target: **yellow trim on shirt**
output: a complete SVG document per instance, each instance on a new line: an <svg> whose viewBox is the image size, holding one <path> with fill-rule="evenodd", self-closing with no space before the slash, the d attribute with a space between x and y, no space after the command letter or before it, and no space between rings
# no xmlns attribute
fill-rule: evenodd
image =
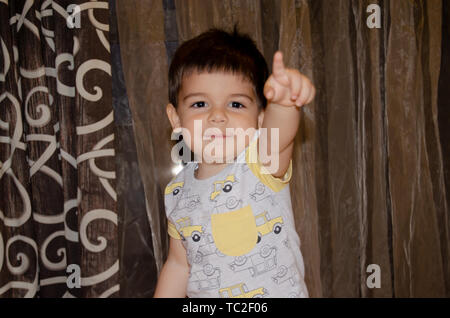
<svg viewBox="0 0 450 318"><path fill-rule="evenodd" d="M172 222L168 221L168 232L169 236L175 239L181 239L181 237L177 230L175 226Z"/></svg>
<svg viewBox="0 0 450 318"><path fill-rule="evenodd" d="M258 140L254 140L249 146L246 151L246 162L250 169L253 173L263 184L267 186L275 192L281 191L289 182L291 178L292 174L292 160L290 161L288 170L286 171L285 175L281 178L274 177L260 162L257 152L257 144Z"/></svg>

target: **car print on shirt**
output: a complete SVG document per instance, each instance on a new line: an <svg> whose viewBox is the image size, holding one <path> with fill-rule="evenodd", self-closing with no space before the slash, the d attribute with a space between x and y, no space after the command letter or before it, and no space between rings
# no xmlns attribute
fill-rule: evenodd
<svg viewBox="0 0 450 318"><path fill-rule="evenodd" d="M177 196L181 192L184 185L184 182L177 182L167 186L165 189L165 195L172 194L173 196Z"/></svg>
<svg viewBox="0 0 450 318"><path fill-rule="evenodd" d="M188 192L184 188L184 182L177 182L167 186L165 189L166 200L172 201L175 206L175 210L180 211L186 209L190 212L200 205L200 195L194 195L188 196ZM171 196L167 196L171 194Z"/></svg>
<svg viewBox="0 0 450 318"><path fill-rule="evenodd" d="M165 199L165 204L166 204L172 207L176 205L180 199L182 197L183 193L184 182L175 182L166 186L164 193L165 195L164 201Z"/></svg>
<svg viewBox="0 0 450 318"><path fill-rule="evenodd" d="M225 180L219 180L214 182L213 185L213 191L210 196L210 201L215 201L215 199L219 194L223 192L227 193L231 191L233 187L233 185L238 182L237 181L234 175L228 175Z"/></svg>
<svg viewBox="0 0 450 318"><path fill-rule="evenodd" d="M277 272L275 276L272 276L272 280L278 285L288 281L293 287L296 283L295 279L298 275L297 271L294 265L287 267L283 265L279 267Z"/></svg>
<svg viewBox="0 0 450 318"><path fill-rule="evenodd" d="M183 197L179 200L176 206L175 210L180 211L186 209L190 212L200 205L200 196L198 195L190 195L192 196Z"/></svg>
<svg viewBox="0 0 450 318"><path fill-rule="evenodd" d="M270 192L271 191L266 191L266 186L261 182L257 182L259 183L256 183L254 191L249 194L249 197L256 202L259 202L267 199L273 207L277 204L273 196Z"/></svg>
<svg viewBox="0 0 450 318"><path fill-rule="evenodd" d="M202 241L204 244L200 245L194 258L194 263L198 264L202 262L207 256L214 255L214 254L221 257L222 257L226 256L218 250L215 244L211 234L207 234Z"/></svg>
<svg viewBox="0 0 450 318"><path fill-rule="evenodd" d="M215 267L211 264L206 264L201 271L194 272L190 274L190 281L197 285L197 290L207 290L216 289L220 287L220 278L221 272L219 267Z"/></svg>
<svg viewBox="0 0 450 318"><path fill-rule="evenodd" d="M277 217L273 219L270 219L270 217L267 211L263 211L265 212L259 214L259 215L255 216L255 220L257 228L258 233L258 237L257 242L258 244L260 242L262 237L272 232L278 235L281 231L284 223L282 217Z"/></svg>
<svg viewBox="0 0 450 318"><path fill-rule="evenodd" d="M220 298L260 298L265 297L269 294L267 290L263 287L259 288L249 291L245 283L241 283L225 288L223 288L219 290L219 294Z"/></svg>
<svg viewBox="0 0 450 318"><path fill-rule="evenodd" d="M238 272L248 270L253 277L263 274L276 268L277 264L277 259L276 257L277 251L276 247L271 247L266 245L261 248L259 252L248 256L244 255L236 257L235 258L233 263L229 264L229 266L234 272Z"/></svg>
<svg viewBox="0 0 450 318"><path fill-rule="evenodd" d="M210 195L210 200L215 202L213 213L222 213L239 209L242 207L242 203L243 201L236 196L232 194L232 191L236 192L234 188L237 182L238 182L234 175L229 175L223 180L215 181L213 184L213 191Z"/></svg>
<svg viewBox="0 0 450 318"><path fill-rule="evenodd" d="M221 213L240 209L242 206L243 201L238 199L236 196L231 196L222 201L220 204L216 204L213 209L213 213Z"/></svg>
<svg viewBox="0 0 450 318"><path fill-rule="evenodd" d="M179 227L179 232L182 237L183 240L186 240L187 237L191 237L194 242L199 242L203 233L203 227L199 225L192 225L191 222L191 218L189 217L185 217L183 218L179 219L175 222Z"/></svg>

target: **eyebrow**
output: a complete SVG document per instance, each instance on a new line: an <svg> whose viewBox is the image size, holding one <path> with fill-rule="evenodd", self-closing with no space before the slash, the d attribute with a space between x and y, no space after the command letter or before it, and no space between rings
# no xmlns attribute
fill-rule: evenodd
<svg viewBox="0 0 450 318"><path fill-rule="evenodd" d="M183 98L183 102L184 101L189 98L192 97L198 96L202 97L206 97L207 95L203 93L192 93L187 95Z"/></svg>
<svg viewBox="0 0 450 318"><path fill-rule="evenodd" d="M246 94L232 94L229 96L236 97L243 97L248 99L252 102L253 102L253 98L249 96Z"/></svg>
<svg viewBox="0 0 450 318"><path fill-rule="evenodd" d="M183 101L191 97L199 96L200 97L207 97L207 94L203 93L193 93L186 95L183 99ZM254 101L252 97L246 94L243 94L238 93L234 94L231 94L230 97L243 97L248 99L252 102Z"/></svg>

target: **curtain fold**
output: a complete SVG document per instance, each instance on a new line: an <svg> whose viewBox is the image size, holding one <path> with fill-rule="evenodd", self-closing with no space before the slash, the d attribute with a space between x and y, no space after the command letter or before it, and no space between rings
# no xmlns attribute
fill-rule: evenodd
<svg viewBox="0 0 450 318"><path fill-rule="evenodd" d="M158 271L162 265L164 256L168 248L168 242L166 237L167 225L164 215L164 204L163 195L165 187L172 177L172 169L174 165L171 161L170 125L165 114L165 107L167 103L167 79L168 67L167 63L164 30L164 16L163 5L161 1L145 1L132 0L128 1L116 1L118 26L124 75L131 113L135 125L133 125L139 166L146 195L146 209L153 237L153 245Z"/></svg>
<svg viewBox="0 0 450 318"><path fill-rule="evenodd" d="M387 124L389 163L389 179L392 210L392 222L393 232L396 237L393 241L394 265L394 281L396 295L402 297L413 296L437 296L445 294L445 271L442 256L441 245L448 246L449 242L441 241L439 237L439 214L448 215L448 211L442 199L445 191L442 175L442 161L438 141L436 115L436 94L430 89L438 85L437 70L430 68L430 55L439 60L440 48L430 47L430 42L434 41L435 37L441 38L441 2L437 1L412 3L408 2L390 2L391 31L389 35L386 60L387 74L386 78ZM401 18L405 23L393 23ZM434 19L428 19L431 14Z"/></svg>
<svg viewBox="0 0 450 318"><path fill-rule="evenodd" d="M450 43L446 39L450 39L450 3L447 1L442 1L442 36L441 57L440 61L435 59L433 63L440 63L440 69L437 92L437 110L433 116L437 116L438 130L435 134L439 136L440 153L442 160L443 175L439 173L439 180L442 184L442 178L444 179L443 183L444 191L437 201L442 208L437 209L438 214L437 216L438 220L440 245L442 261L444 270L445 284L447 292L447 296L449 296L450 284L450 245L449 247L450 235L449 231L450 225L450 218L448 214L450 193L450 141L450 131L448 128L448 118L450 118L450 90L448 90L448 83L450 83ZM430 60L437 57L430 53ZM437 45L436 41L429 44L430 46ZM437 13L429 19L435 18Z"/></svg>
<svg viewBox="0 0 450 318"><path fill-rule="evenodd" d="M112 80L112 96L117 139L116 146L117 200L118 222L119 259L120 265L119 280L120 288L119 297L152 297L156 286L157 272L157 266L151 228L147 212L146 198L138 162L136 144L133 128L134 124L130 108L124 77L120 51L120 42L117 23L117 12L114 0L109 0L110 16L110 33Z"/></svg>

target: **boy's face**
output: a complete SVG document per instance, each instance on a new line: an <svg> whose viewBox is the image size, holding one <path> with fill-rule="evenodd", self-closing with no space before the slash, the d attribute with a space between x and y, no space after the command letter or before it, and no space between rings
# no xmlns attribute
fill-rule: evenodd
<svg viewBox="0 0 450 318"><path fill-rule="evenodd" d="M258 107L257 100L252 83L242 76L221 72L203 73L193 72L189 75L184 77L178 96L178 106L176 110L172 104L167 105L167 113L173 129L182 128L184 140L197 157L206 162L222 163L235 159L237 155L247 147L253 135L253 129L257 129L261 126L264 114ZM243 132L247 131L248 135L244 137L236 128L241 128Z"/></svg>

